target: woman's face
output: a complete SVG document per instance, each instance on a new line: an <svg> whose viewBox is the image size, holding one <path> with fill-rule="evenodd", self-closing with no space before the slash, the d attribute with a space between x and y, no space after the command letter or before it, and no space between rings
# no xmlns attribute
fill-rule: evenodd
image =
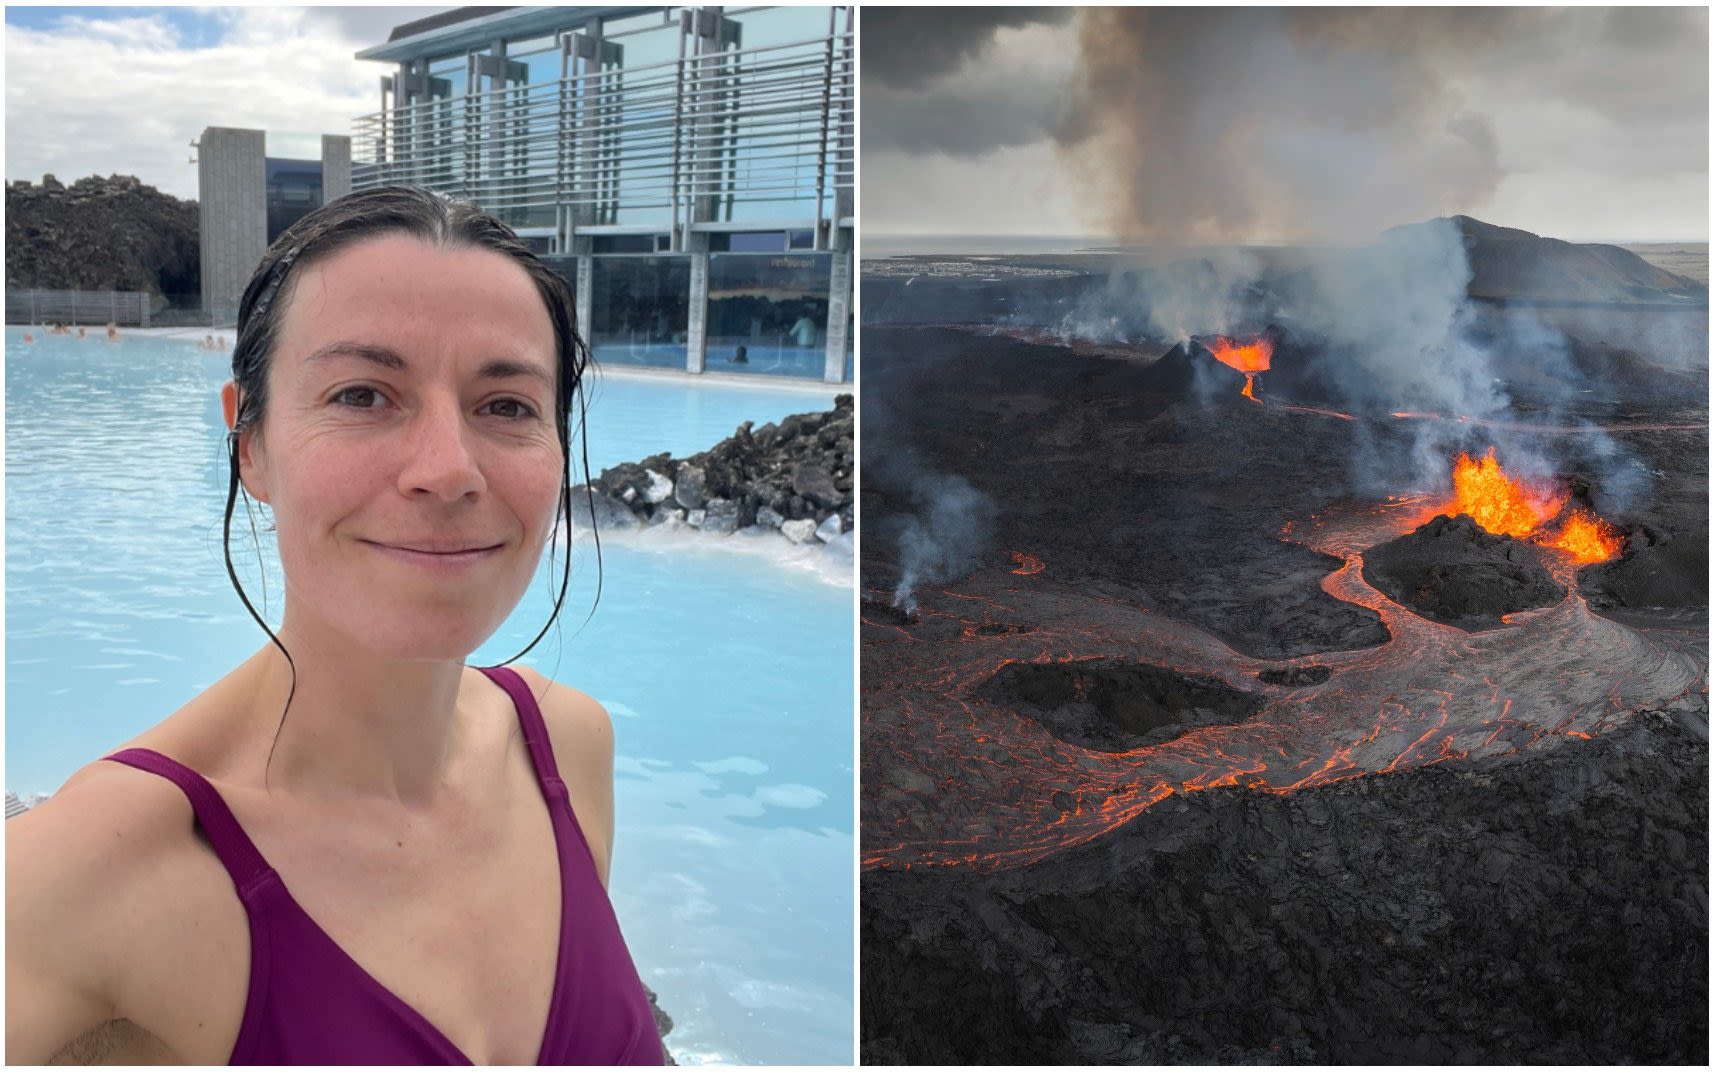
<svg viewBox="0 0 1715 1072"><path fill-rule="evenodd" d="M268 377L269 392L260 427L240 438L240 473L249 494L272 507L286 584L287 625L394 658L463 659L494 632L523 596L553 525L563 465L555 427L556 339L544 302L523 267L494 251L436 248L405 234L366 240L301 269L290 288Z"/></svg>

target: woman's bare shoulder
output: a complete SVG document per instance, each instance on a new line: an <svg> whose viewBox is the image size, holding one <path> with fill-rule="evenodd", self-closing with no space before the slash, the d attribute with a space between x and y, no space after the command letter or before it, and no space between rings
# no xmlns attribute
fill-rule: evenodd
<svg viewBox="0 0 1715 1072"><path fill-rule="evenodd" d="M80 770L51 798L6 823L6 873L8 1040L23 1052L39 1043L53 1049L104 1021L132 1014L133 996L150 985L133 971L138 965L174 963L174 957L161 958L183 930L205 914L211 854L196 840L189 802L175 786L156 776L111 762L99 761ZM35 1024L41 1032L23 1030L22 1021Z"/></svg>
<svg viewBox="0 0 1715 1072"><path fill-rule="evenodd" d="M585 693L547 677L532 668L520 665L513 667L524 680L537 700L552 737L557 761L564 767L568 759L579 758L561 754L560 746L563 740L571 751L581 754L591 749L605 753L606 764L611 768L613 735L611 717L600 703Z"/></svg>
<svg viewBox="0 0 1715 1072"><path fill-rule="evenodd" d="M6 824L9 889L17 877L45 875L58 879L113 879L133 870L155 866L164 853L194 848L193 813L184 793L166 779L119 763L101 760L81 768L51 797Z"/></svg>
<svg viewBox="0 0 1715 1072"><path fill-rule="evenodd" d="M605 708L589 695L553 680L526 666L514 666L536 698L546 723L561 779L566 783L580 826L596 860L598 872L605 883L613 839L614 732L611 719Z"/></svg>

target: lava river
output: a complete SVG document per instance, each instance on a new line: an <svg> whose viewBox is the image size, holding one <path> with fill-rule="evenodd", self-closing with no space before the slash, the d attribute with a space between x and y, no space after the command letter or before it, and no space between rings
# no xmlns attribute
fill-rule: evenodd
<svg viewBox="0 0 1715 1072"><path fill-rule="evenodd" d="M1557 578L1571 593L1558 605L1508 616L1502 628L1474 633L1426 620L1391 601L1362 578L1363 551L1411 530L1434 513L1423 499L1374 506L1344 506L1290 527L1282 537L1345 560L1321 585L1333 597L1376 610L1393 637L1381 647L1279 660L1247 658L1198 627L1122 603L1090 597L1054 583L1051 558L1038 573L997 567L977 572L954 589L920 591L917 622L868 624L863 647L863 858L865 867L962 866L986 871L1021 866L1091 839L1176 796L1222 785L1274 793L1431 764L1569 746L1615 727L1639 710L1663 706L1707 690L1702 637L1665 630L1640 631L1592 613L1571 583L1572 564L1562 559ZM1266 706L1240 723L1193 728L1166 742L1119 753L1088 749L1059 740L1036 721L979 695L980 687L1007 663L1093 660L1153 663L1265 696ZM1312 664L1329 667L1333 676L1323 684L1292 688L1259 683L1259 671Z"/></svg>

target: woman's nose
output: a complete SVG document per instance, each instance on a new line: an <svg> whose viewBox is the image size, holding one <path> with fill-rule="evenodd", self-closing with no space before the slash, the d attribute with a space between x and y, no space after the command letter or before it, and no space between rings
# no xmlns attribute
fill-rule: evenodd
<svg viewBox="0 0 1715 1072"><path fill-rule="evenodd" d="M458 403L428 403L413 419L413 427L405 445L407 454L399 476L400 491L408 497L429 496L450 502L478 495L487 487L470 437L472 433Z"/></svg>

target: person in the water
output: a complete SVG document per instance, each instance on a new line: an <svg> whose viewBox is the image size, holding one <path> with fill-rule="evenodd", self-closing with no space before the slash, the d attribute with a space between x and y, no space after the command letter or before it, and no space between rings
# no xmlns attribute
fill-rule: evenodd
<svg viewBox="0 0 1715 1072"><path fill-rule="evenodd" d="M221 390L228 464L227 535L240 497L268 506L285 586L280 621L257 652L163 721L78 772L49 800L7 823L6 1057L9 1063L496 1064L606 1065L663 1061L654 1018L605 891L613 838L613 729L599 703L522 665L476 668L465 662L514 611L571 503L570 427L588 360L568 288L508 227L474 206L408 187L382 187L340 198L300 219L270 246L241 298L231 380ZM570 558L559 563L558 598L540 641L566 597ZM226 548L228 571L246 608L255 613Z"/></svg>

